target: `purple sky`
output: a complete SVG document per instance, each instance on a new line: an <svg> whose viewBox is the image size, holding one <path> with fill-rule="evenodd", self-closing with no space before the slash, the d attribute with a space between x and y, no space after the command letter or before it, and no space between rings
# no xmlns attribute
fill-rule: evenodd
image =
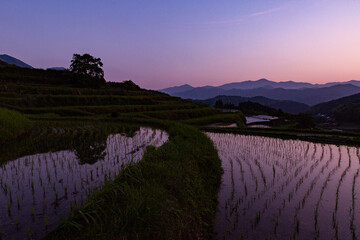
<svg viewBox="0 0 360 240"><path fill-rule="evenodd" d="M68 1L2 0L0 4L0 54L8 54L22 60L35 67L42 68L61 66L68 67L73 53L88 53L101 58L104 64L105 78L111 81L121 81L130 79L144 88L156 89L188 83L194 86L207 85L219 85L230 82L265 78L276 81L305 81L315 83L360 79L360 1L350 0L271 0L226 1L212 0L203 1L197 0L150 0L95 1L89 0Z"/></svg>

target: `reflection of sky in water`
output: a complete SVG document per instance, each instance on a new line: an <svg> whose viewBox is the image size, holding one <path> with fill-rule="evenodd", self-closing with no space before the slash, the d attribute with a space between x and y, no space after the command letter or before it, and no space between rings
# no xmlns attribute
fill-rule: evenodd
<svg viewBox="0 0 360 240"><path fill-rule="evenodd" d="M246 117L246 124L248 124L258 122L269 122L270 120L274 120L279 118L265 115L255 115L257 116L252 116Z"/></svg>
<svg viewBox="0 0 360 240"><path fill-rule="evenodd" d="M0 168L0 214L0 226L3 239L23 239L31 232L34 238L40 238L55 228L62 213L68 213L76 203L83 203L90 192L102 186L105 180L114 178L125 165L141 159L147 145L160 146L168 139L168 133L148 128L140 128L132 138L119 134L109 135L106 140L106 145L97 143L88 147L88 153L84 148L82 153L75 151L64 151L52 152L27 156L9 162ZM102 159L91 164L84 163L80 164L79 155L89 159L93 153ZM100 150L96 151L97 146Z"/></svg>
<svg viewBox="0 0 360 240"><path fill-rule="evenodd" d="M221 188L219 194L219 203L216 218L215 231L217 239L294 239L294 234L297 239L337 239L336 232L339 239L352 239L352 236L360 237L360 178L359 174L360 166L360 148L314 143L296 140L285 140L265 137L228 134L207 133L214 143L221 159L224 171ZM297 222L299 227L297 233ZM354 192L354 201L352 198Z"/></svg>

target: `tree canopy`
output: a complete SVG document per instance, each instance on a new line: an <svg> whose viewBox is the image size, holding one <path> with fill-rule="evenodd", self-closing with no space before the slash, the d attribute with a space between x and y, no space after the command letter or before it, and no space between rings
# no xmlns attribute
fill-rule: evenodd
<svg viewBox="0 0 360 240"><path fill-rule="evenodd" d="M74 54L72 60L71 59L70 71L77 75L78 77L79 83L87 85L100 85L104 83L105 83L104 74L104 72L102 68L103 64L100 58L96 58L87 53L82 55L78 54Z"/></svg>

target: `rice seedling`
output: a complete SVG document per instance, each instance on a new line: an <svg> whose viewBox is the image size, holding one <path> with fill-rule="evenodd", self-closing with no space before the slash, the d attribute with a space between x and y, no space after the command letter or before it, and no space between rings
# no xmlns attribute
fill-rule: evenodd
<svg viewBox="0 0 360 240"><path fill-rule="evenodd" d="M240 180L244 188L236 190L244 193L244 200L238 197L236 202L227 200L226 204L232 216L236 216L238 211L240 217L231 219L229 228L221 229L236 238L241 234L247 239L276 239L280 236L285 239L293 239L297 238L306 239L310 238L319 239L339 239L343 226L346 222L338 222L340 214L349 216L350 230L351 236L355 239L359 234L357 226L357 216L354 210L357 206L356 199L352 200L353 204L349 215L345 207L338 208L345 197L341 198L343 185L348 182L347 176L355 167L360 169L360 161L354 161L359 152L359 148L341 147L325 144L315 144L293 140L285 140L261 137L227 134L207 133L220 153L220 159L229 165L224 164L225 172L223 178L227 178L229 182ZM236 163L240 167L239 178L231 177L231 159L236 159ZM329 218L323 217L329 212L324 209L323 200L334 206L334 212L329 214ZM309 221L314 223L313 231L308 231L306 223L302 228L302 222L308 223ZM334 231L328 231L320 226L327 222L332 226ZM355 183L358 179L358 175L356 180L352 179L353 189L353 195L356 196L357 188ZM229 195L225 198L231 199L231 195L238 195L232 191L223 193ZM261 189L261 185L266 186L267 190ZM260 189L256 188L258 179ZM242 231L235 230L241 226Z"/></svg>
<svg viewBox="0 0 360 240"><path fill-rule="evenodd" d="M355 194L356 196L355 189L356 181L359 176L359 173L360 169L358 169L355 174L353 178L352 191L352 202L351 213L350 228L352 235L352 239L355 240L357 239L356 228L355 223L354 225L355 217Z"/></svg>

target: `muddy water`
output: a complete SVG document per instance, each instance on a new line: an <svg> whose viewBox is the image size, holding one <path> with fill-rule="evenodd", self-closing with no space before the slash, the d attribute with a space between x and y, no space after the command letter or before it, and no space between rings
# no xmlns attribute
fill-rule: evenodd
<svg viewBox="0 0 360 240"><path fill-rule="evenodd" d="M59 219L66 216L73 207L83 204L88 194L101 187L105 181L113 179L127 164L140 160L144 153L146 146L151 145L158 147L168 140L168 133L158 130L153 130L149 128L141 128L130 137L123 134L113 134L105 137L104 141L95 141L90 144L86 144L86 139L73 150L50 152L26 156L8 162L0 168L0 224L1 234L0 239L23 239L27 238L38 239L43 237L57 226Z"/></svg>
<svg viewBox="0 0 360 240"><path fill-rule="evenodd" d="M229 134L207 133L214 143L219 153L224 171L223 179L219 195L219 204L216 218L215 233L216 239L360 239L360 159L359 148L324 144L319 144L295 140L285 140L254 136L248 136Z"/></svg>

